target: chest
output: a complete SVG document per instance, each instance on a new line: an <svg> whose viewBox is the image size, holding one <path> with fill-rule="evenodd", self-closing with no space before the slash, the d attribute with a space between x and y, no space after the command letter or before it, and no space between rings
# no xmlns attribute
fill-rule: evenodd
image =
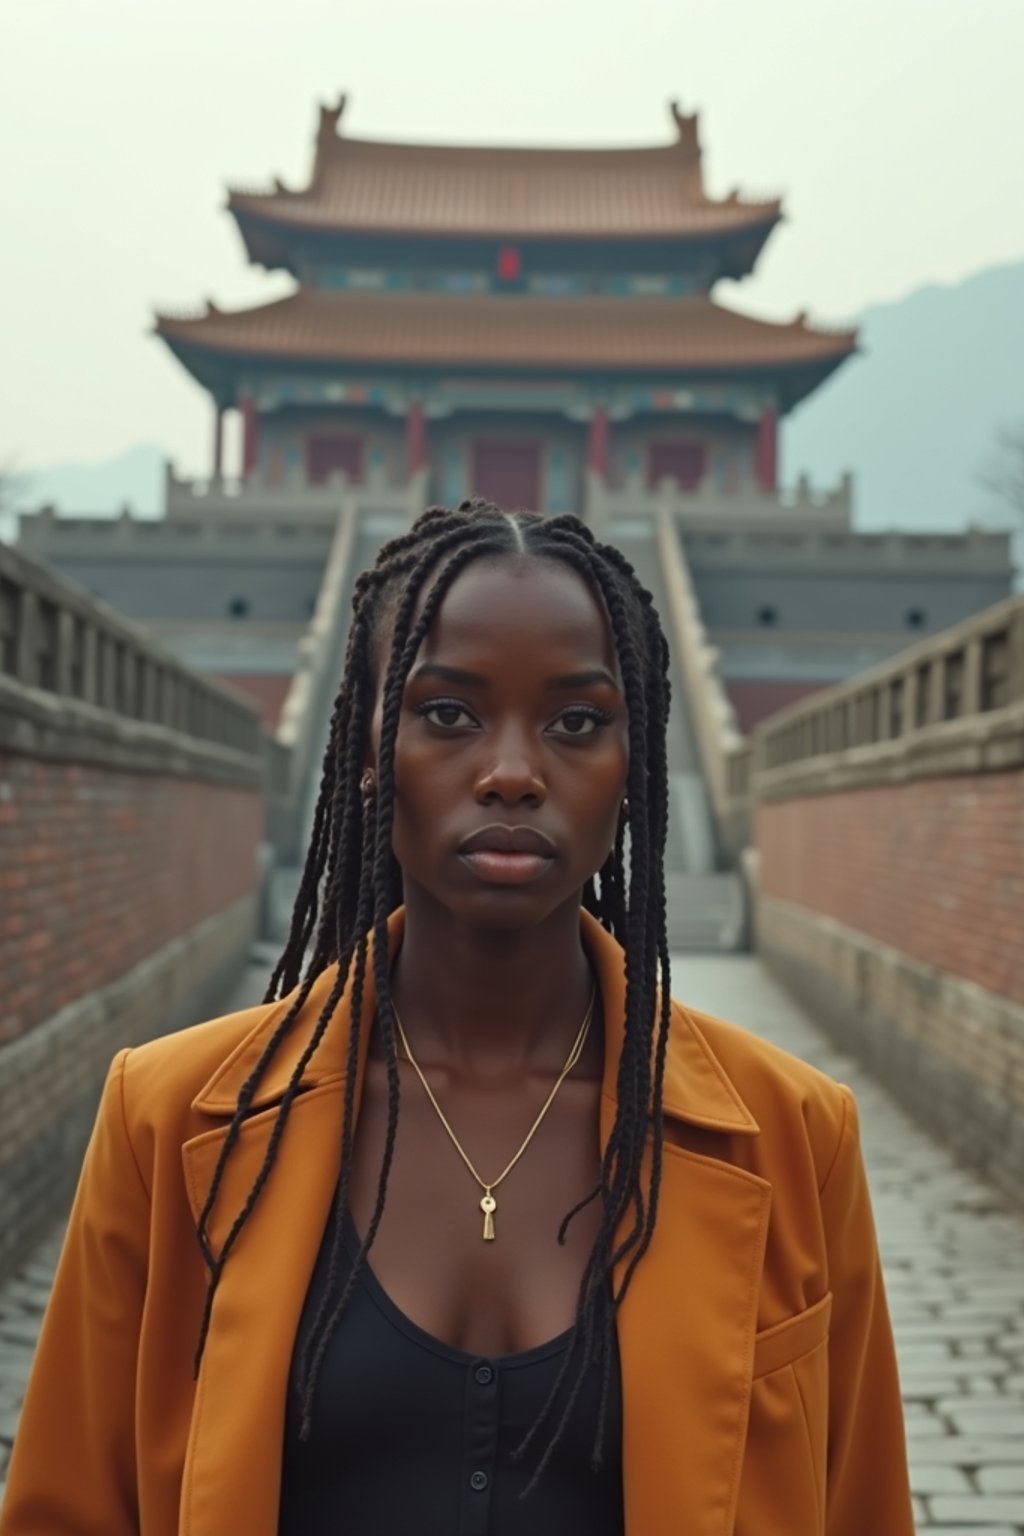
<svg viewBox="0 0 1024 1536"><path fill-rule="evenodd" d="M574 1218L561 1245L557 1230L568 1210L592 1190L599 1173L599 1082L585 1078L565 1083L519 1160L492 1189L494 1239L484 1240L483 1190L467 1167L421 1085L405 1067L401 1080L401 1108L383 1214L370 1258L375 1277L401 1310L425 1331L458 1348L492 1356L530 1349L565 1331L574 1318L581 1275L597 1234L601 1208L596 1200ZM453 1081L434 1088L440 1106L466 1155L485 1183L496 1180L523 1143L546 1096L545 1084L467 1088ZM350 1204L357 1231L367 1232L373 1214L387 1134L387 1080L383 1062L368 1062L353 1156Z"/></svg>

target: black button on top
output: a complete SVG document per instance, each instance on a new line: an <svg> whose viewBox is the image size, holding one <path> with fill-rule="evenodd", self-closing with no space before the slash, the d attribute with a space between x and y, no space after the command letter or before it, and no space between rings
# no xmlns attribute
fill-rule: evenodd
<svg viewBox="0 0 1024 1536"><path fill-rule="evenodd" d="M476 1491L483 1491L487 1487L489 1479L487 1474L481 1470L476 1470L471 1474L470 1481L470 1486Z"/></svg>
<svg viewBox="0 0 1024 1536"><path fill-rule="evenodd" d="M494 1376L494 1372L491 1366L485 1363L477 1365L475 1372L475 1379L481 1385L487 1385L491 1383Z"/></svg>

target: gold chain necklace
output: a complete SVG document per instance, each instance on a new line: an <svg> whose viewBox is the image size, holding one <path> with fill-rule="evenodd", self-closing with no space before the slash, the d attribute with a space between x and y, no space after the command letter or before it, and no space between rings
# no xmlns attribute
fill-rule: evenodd
<svg viewBox="0 0 1024 1536"><path fill-rule="evenodd" d="M449 1137L470 1173L484 1192L479 1204L484 1214L483 1239L488 1242L495 1239L494 1216L497 1206L493 1192L521 1158L551 1105L565 1078L579 1060L590 1025L596 996L594 987L578 1033L563 1068L550 1093L519 1149L497 1178L488 1182L481 1177L461 1145L412 1053L396 1008L391 1005L403 1049Z"/></svg>

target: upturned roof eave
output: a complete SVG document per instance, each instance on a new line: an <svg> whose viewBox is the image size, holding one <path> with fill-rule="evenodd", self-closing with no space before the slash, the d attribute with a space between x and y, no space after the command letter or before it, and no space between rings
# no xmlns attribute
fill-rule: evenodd
<svg viewBox="0 0 1024 1536"><path fill-rule="evenodd" d="M297 365L321 375L343 366L387 376L435 377L439 374L473 377L492 376L525 380L580 376L583 366L576 360L518 361L450 359L382 359L367 355L339 353L326 358L300 351L288 352L247 349L175 334L158 318L154 330L182 365L204 387L210 389L212 373L255 365L276 371ZM787 382L785 410L791 409L858 351L856 341L838 340L836 351L811 358L690 364L596 362L585 364L585 373L596 378L636 382L652 380L680 385L737 378L775 378Z"/></svg>
<svg viewBox="0 0 1024 1536"><path fill-rule="evenodd" d="M557 229L524 232L518 225L499 228L472 225L427 227L410 222L402 225L352 221L328 223L287 214L271 205L280 203L280 194L229 194L227 208L237 222L247 249L251 250L247 225L254 224L286 244L289 235L303 235L325 240L347 236L368 237L399 242L420 239L428 242L489 241L512 241L523 246L562 243L578 245L595 242L626 247L647 244L698 246L742 240L761 230L765 239L783 218L781 201L744 205L750 216L723 222L715 227L686 229L599 227L581 230ZM710 203L708 209L731 206Z"/></svg>

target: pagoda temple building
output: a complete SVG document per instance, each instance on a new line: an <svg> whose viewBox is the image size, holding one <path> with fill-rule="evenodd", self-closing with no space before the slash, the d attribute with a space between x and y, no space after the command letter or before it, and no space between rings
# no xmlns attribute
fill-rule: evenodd
<svg viewBox="0 0 1024 1536"><path fill-rule="evenodd" d="M757 320L717 302L715 284L750 274L781 215L780 202L706 194L697 119L673 106L668 141L656 147L600 150L461 147L364 141L342 132L343 105L321 110L309 186L230 192L227 204L251 261L295 280L290 295L250 309L157 317L156 332L212 401L210 472L192 481L167 470L164 518L57 516L50 508L20 519L21 544L154 633L184 661L256 699L268 728L291 745L296 784L317 787L318 745L342 663L354 576L425 507L479 493L505 507L576 513L625 550L653 597L673 646L673 717L668 750L676 821L675 870L712 870L728 858L729 835L719 814L726 747L791 700L861 673L1009 595L1013 571L1007 533L862 532L853 526L850 477L823 491L779 470L778 422L856 351L856 333ZM241 418L239 462L225 462L225 413Z"/></svg>
<svg viewBox="0 0 1024 1536"><path fill-rule="evenodd" d="M673 139L657 147L603 150L457 147L379 142L349 137L342 130L342 105L321 109L311 178L306 188L230 192L228 203L252 262L293 275L295 292L270 304L228 313L211 304L198 318L158 317L156 330L213 401L211 479L223 480L223 412L235 408L243 420L240 480L293 487L322 485L340 473L357 486L371 476L397 485L426 469L426 499L451 503L475 492L506 506L585 514L587 477L607 484L676 482L682 491L776 488L778 421L855 350L855 333L756 320L722 305L710 296L717 279L746 277L782 214L778 200L712 199L705 191L697 118L672 107Z"/></svg>

